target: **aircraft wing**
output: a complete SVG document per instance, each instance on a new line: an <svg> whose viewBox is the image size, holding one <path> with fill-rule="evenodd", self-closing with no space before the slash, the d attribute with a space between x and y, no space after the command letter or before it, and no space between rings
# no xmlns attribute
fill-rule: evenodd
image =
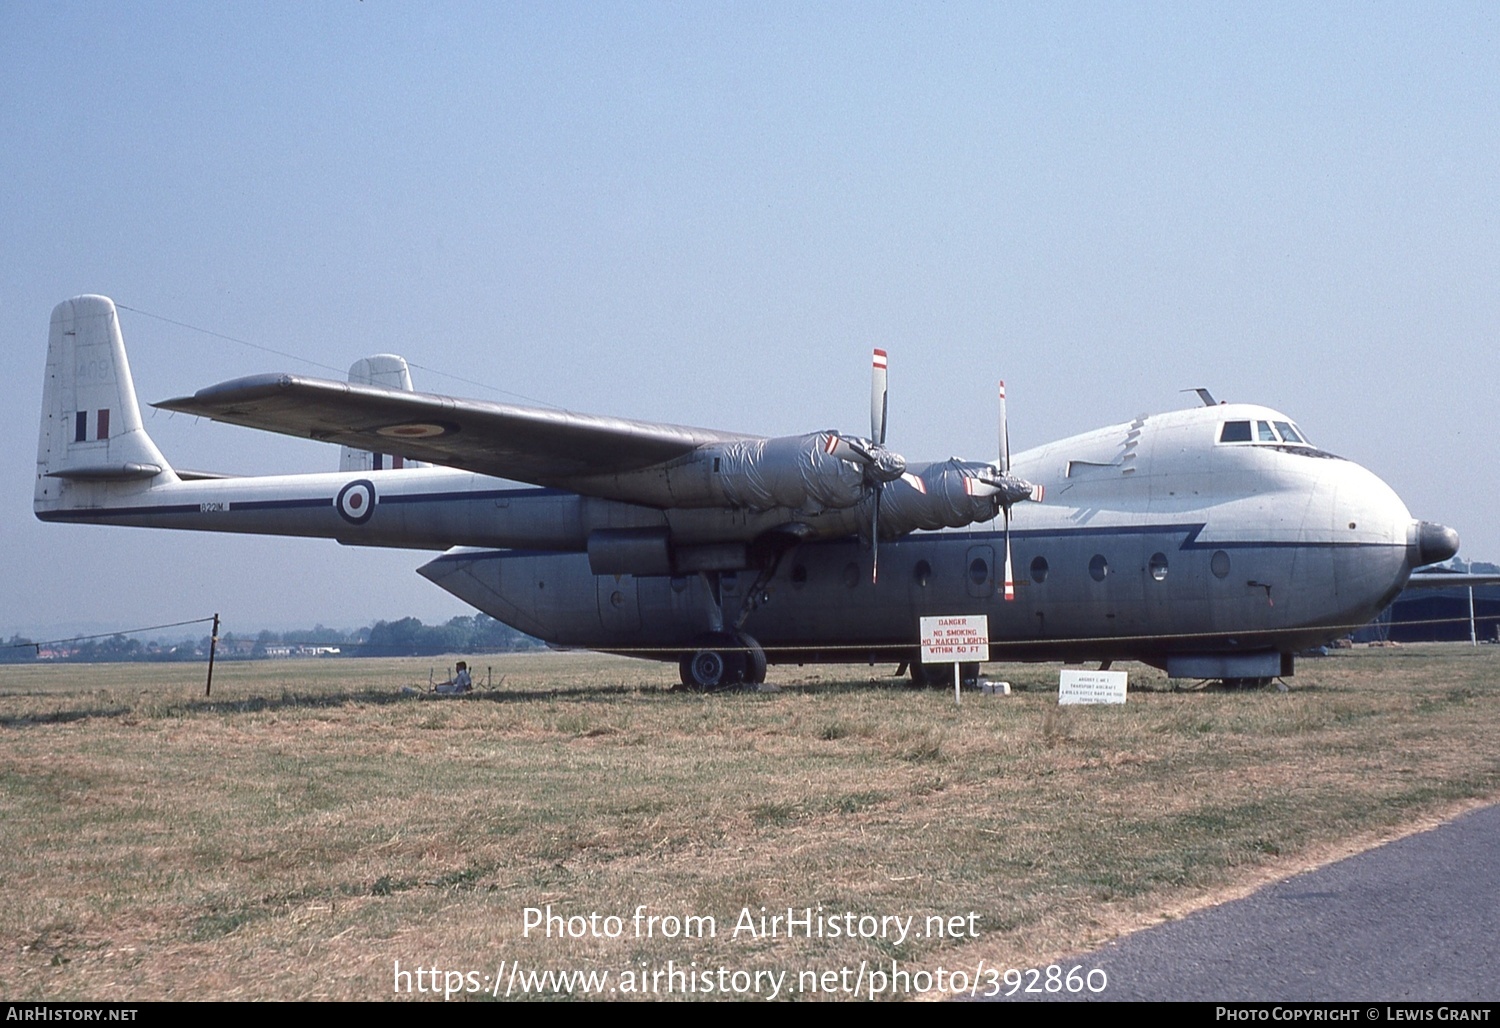
<svg viewBox="0 0 1500 1028"><path fill-rule="evenodd" d="M1476 587L1500 584L1500 574L1448 572L1424 573L1418 572L1410 575L1404 589L1432 588Z"/></svg>
<svg viewBox="0 0 1500 1028"><path fill-rule="evenodd" d="M566 488L572 479L628 472L673 461L706 444L753 440L758 436L442 396L282 374L245 377L202 389L193 395L153 404L160 409L202 416L218 421L377 452L386 452L506 479Z"/></svg>

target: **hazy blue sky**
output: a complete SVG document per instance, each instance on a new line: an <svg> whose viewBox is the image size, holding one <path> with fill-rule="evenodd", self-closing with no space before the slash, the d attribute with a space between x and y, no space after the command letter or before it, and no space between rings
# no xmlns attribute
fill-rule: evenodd
<svg viewBox="0 0 1500 1028"><path fill-rule="evenodd" d="M1422 517L1457 527L1468 558L1500 560L1494 400L1500 345L1500 8L1493 4L463 4L433 3L79 4L0 2L0 331L12 363L4 376L0 633L146 624L222 611L230 629L360 623L412 613L431 621L469 610L412 573L424 554L343 549L335 543L39 524L30 512L42 370L51 306L83 292L340 369L370 352L400 351L416 363L417 388L767 433L864 426L871 345L891 350L891 442L911 458L994 456L994 380L1007 379L1015 448L1188 403L1186 386L1283 408L1321 445L1372 468ZM159 400L245 373L315 368L125 310L121 319L142 400ZM335 469L333 448L158 413L147 427L178 466L246 473Z"/></svg>

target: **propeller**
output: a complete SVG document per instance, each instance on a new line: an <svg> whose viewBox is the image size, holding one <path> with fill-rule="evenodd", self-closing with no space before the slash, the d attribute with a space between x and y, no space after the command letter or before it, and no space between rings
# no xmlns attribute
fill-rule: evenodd
<svg viewBox="0 0 1500 1028"><path fill-rule="evenodd" d="M1010 515L1013 504L1026 500L1042 501L1045 488L1024 481L1011 475L1005 385L1002 380L999 385L999 455L997 465L984 467L973 477L966 480L966 489L971 496L997 497L1003 514L1005 539L1004 595L1005 601L1014 601L1015 592L1010 534Z"/></svg>
<svg viewBox="0 0 1500 1028"><path fill-rule="evenodd" d="M1008 424L1005 383L1001 379L998 390L999 436L999 458L1001 475L1008 475L1010 470L1010 456L1008 438ZM1004 573L1004 600L1008 602L1014 601L1015 597L1010 530L1010 505L1002 505L1004 520L1005 550Z"/></svg>
<svg viewBox="0 0 1500 1028"><path fill-rule="evenodd" d="M878 527L882 492L885 485L903 477L907 470L903 456L886 449L888 398L888 359L886 351L877 348L873 350L871 389L871 425L869 438L850 437L836 432L828 433L825 444L826 453L860 466L873 495L871 532L872 552L872 585L878 581Z"/></svg>
<svg viewBox="0 0 1500 1028"><path fill-rule="evenodd" d="M888 401L888 389L887 384L888 364L886 351L875 348L872 357L871 404L871 439L883 450L886 436ZM885 481L880 481L875 485L872 509L871 544L872 548L872 586L878 583L878 566L879 514ZM904 473L906 464L902 460L900 471Z"/></svg>

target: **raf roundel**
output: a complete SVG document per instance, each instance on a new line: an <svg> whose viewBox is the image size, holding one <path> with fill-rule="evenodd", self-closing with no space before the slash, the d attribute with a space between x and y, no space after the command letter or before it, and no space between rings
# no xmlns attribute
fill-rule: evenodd
<svg viewBox="0 0 1500 1028"><path fill-rule="evenodd" d="M374 429L377 435L388 438L403 439L428 439L443 436L455 431L456 426L444 423L407 422Z"/></svg>
<svg viewBox="0 0 1500 1028"><path fill-rule="evenodd" d="M376 502L376 495L374 487L370 481L361 479L349 483L340 490L335 501L335 505L341 517L349 523L359 525L368 521L372 515Z"/></svg>

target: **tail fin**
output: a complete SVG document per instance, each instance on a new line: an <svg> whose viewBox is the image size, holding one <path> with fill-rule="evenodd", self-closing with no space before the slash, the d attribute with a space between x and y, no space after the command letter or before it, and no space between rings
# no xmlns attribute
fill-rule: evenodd
<svg viewBox="0 0 1500 1028"><path fill-rule="evenodd" d="M414 391L407 362L403 357L391 354L379 354L358 360L350 367L348 380L351 384L378 386L394 390ZM344 472L422 467L426 464L396 455L375 453L344 446L341 451L339 471Z"/></svg>
<svg viewBox="0 0 1500 1028"><path fill-rule="evenodd" d="M107 297L86 295L62 302L52 313L43 397L34 502L38 513L89 500L67 494L83 483L139 482L165 476L174 481L176 476L143 427L114 302ZM92 497L99 487L89 486L84 488Z"/></svg>

